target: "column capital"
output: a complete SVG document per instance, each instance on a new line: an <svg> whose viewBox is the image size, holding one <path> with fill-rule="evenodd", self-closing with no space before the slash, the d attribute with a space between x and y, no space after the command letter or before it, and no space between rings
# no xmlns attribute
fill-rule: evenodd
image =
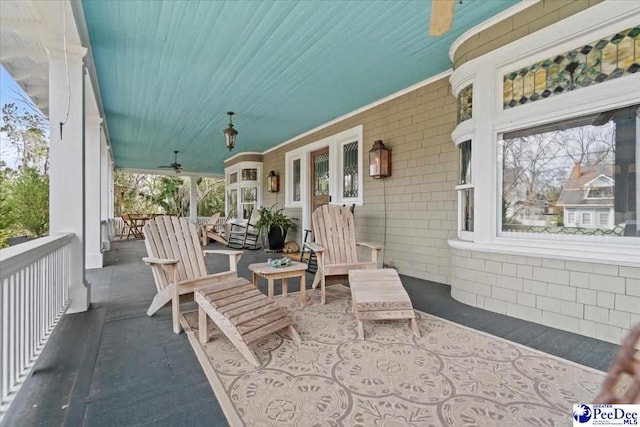
<svg viewBox="0 0 640 427"><path fill-rule="evenodd" d="M67 42L66 48L63 40L53 40L43 43L48 54L49 60L63 60L74 61L81 62L87 52L87 48L80 45Z"/></svg>

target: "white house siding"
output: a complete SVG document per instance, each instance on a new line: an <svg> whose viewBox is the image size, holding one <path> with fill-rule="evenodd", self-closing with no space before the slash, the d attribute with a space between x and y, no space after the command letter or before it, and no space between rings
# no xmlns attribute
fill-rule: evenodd
<svg viewBox="0 0 640 427"><path fill-rule="evenodd" d="M461 250L452 249L452 296L458 300L472 306L611 342L617 344L629 331L631 325L640 322L640 268L605 264L589 263Z"/></svg>

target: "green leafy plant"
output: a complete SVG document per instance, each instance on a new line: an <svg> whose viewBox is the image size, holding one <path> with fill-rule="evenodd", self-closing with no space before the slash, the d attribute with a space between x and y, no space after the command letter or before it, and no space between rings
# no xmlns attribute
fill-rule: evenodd
<svg viewBox="0 0 640 427"><path fill-rule="evenodd" d="M261 234L268 233L271 227L275 225L280 227L284 236L289 231L296 231L297 226L293 219L284 214L284 208L276 208L276 204L270 207L264 207L259 210L260 214L260 217L255 226Z"/></svg>

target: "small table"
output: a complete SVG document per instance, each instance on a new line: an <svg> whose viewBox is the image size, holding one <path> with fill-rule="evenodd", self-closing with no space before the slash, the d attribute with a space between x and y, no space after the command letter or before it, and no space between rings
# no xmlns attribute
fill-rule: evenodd
<svg viewBox="0 0 640 427"><path fill-rule="evenodd" d="M287 297L288 278L300 277L300 299L301 307L304 307L306 299L306 273L307 265L299 262L292 262L290 266L276 268L271 266L267 263L260 263L250 264L248 268L253 272L253 285L257 288L258 276L265 278L268 282L268 297L273 299L274 289L274 279L282 279L282 295Z"/></svg>
<svg viewBox="0 0 640 427"><path fill-rule="evenodd" d="M357 326L359 338L364 340L362 320L408 319L410 327L416 337L420 337L420 335L411 301L395 269L367 269L363 270L349 270L349 282L351 290L353 312L357 319Z"/></svg>

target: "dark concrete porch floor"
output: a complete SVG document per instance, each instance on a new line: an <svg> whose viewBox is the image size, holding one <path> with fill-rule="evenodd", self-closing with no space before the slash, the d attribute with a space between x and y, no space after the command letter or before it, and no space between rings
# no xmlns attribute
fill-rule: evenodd
<svg viewBox="0 0 640 427"><path fill-rule="evenodd" d="M155 292L151 270L140 261L146 255L143 241L122 241L113 243L111 251L105 254L105 268L87 272L88 279L92 284L92 307L88 312L64 316L2 423L7 426L113 426L117 425L192 426L227 426L226 420L185 335L172 334L170 308L165 307L150 319L145 313ZM416 309L597 369L607 370L619 347L611 344L467 306L452 299L448 286L403 276L402 281L409 293ZM247 267L249 263L265 261L268 255L260 250L245 252L239 266L239 275L251 278ZM207 257L208 269L223 269L223 258ZM292 280L289 289L295 292L297 284ZM263 280L259 288L266 293L266 284ZM309 274L307 282L309 287L312 278ZM210 248L223 248L212 244Z"/></svg>

